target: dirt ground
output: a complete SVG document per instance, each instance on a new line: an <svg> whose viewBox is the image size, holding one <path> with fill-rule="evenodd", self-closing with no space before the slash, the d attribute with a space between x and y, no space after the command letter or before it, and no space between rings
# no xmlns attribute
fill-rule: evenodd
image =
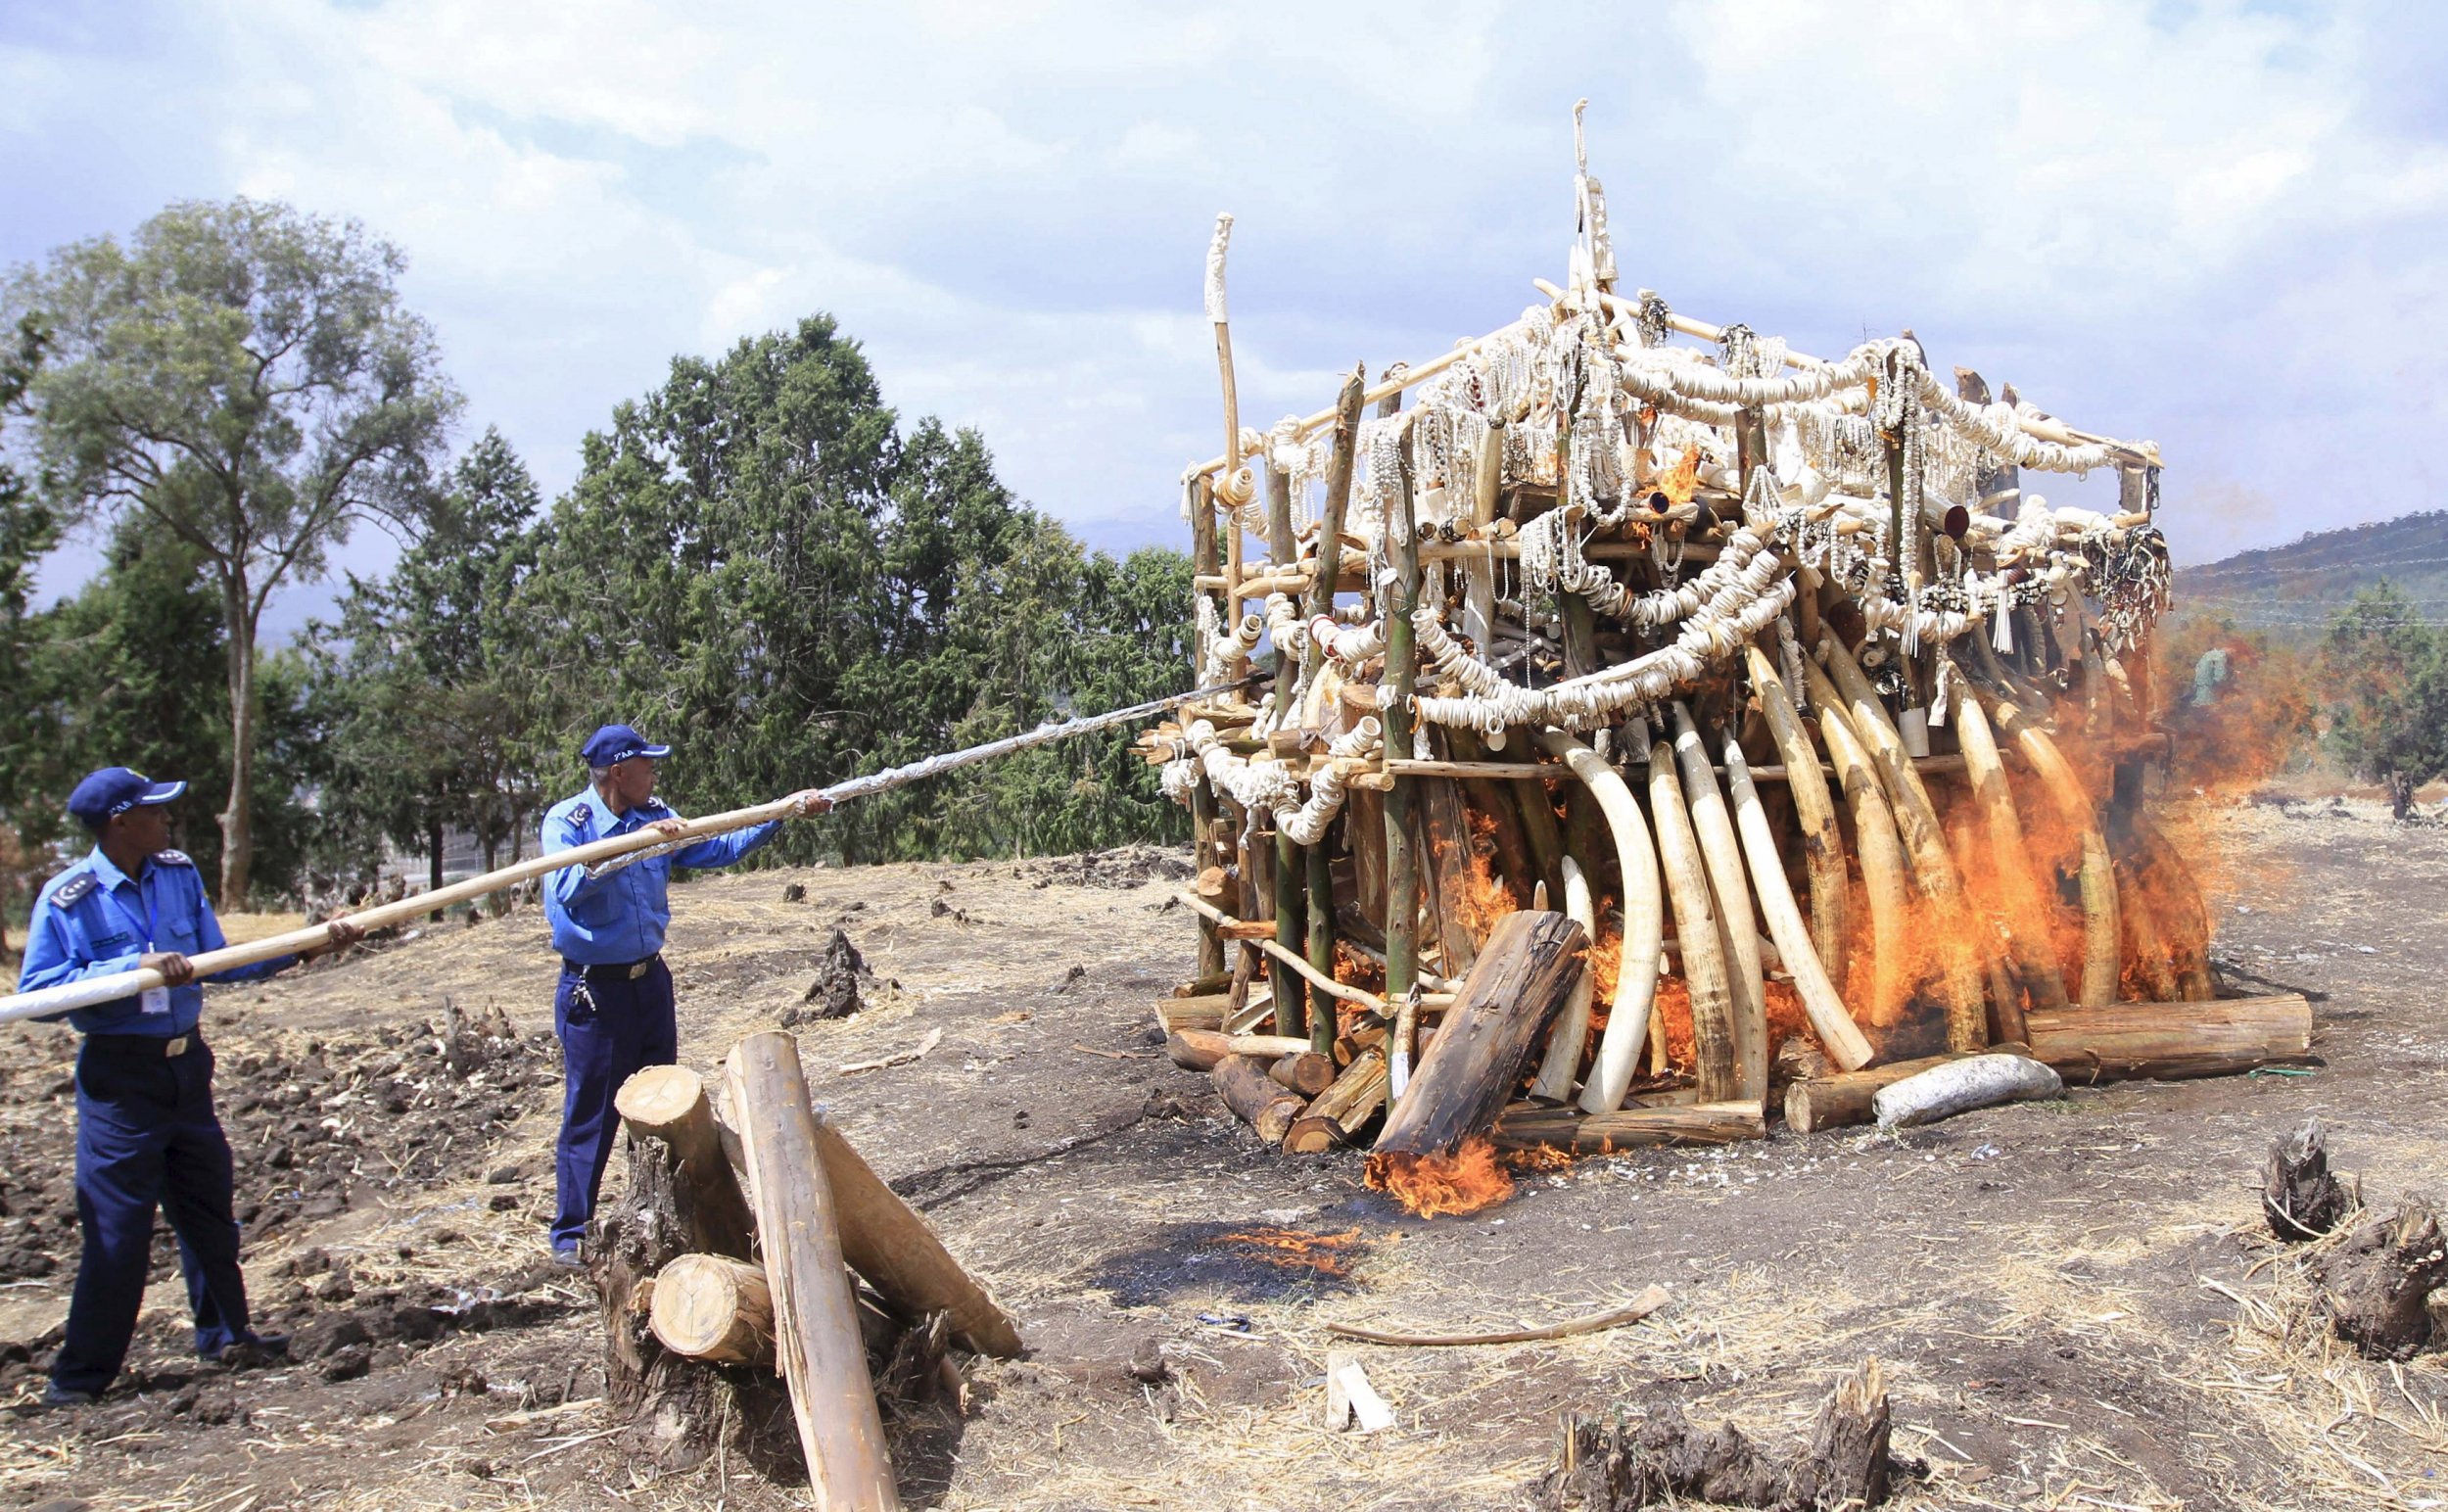
<svg viewBox="0 0 2448 1512"><path fill-rule="evenodd" d="M1774 1442L1797 1440L1835 1374L1876 1355L1892 1387L1898 1451L1928 1465L1898 1493L1902 1507L2432 1507L2448 1505L2448 1353L2388 1368L2338 1351L2312 1318L2298 1258L2261 1229L2255 1172L2272 1138L2318 1112L2371 1205L2384 1208L2448 1167L2447 828L2394 829L2376 804L2243 804L2216 822L2233 854L2218 949L2235 987L2316 994L2318 1067L2209 1082L2118 1085L1890 1136L1856 1129L1719 1150L1644 1152L1528 1176L1514 1201L1463 1219L1412 1220L1361 1188L1356 1154L1279 1158L1154 1046L1147 1005L1188 972L1194 930L1170 896L1180 858L1150 852L1070 861L705 875L675 891L683 1061L711 1068L734 1038L796 1008L837 924L884 980L855 1017L797 1024L812 1080L845 1131L1020 1316L1031 1350L1018 1362L968 1361L968 1409L923 1409L891 1424L908 1500L947 1508L1513 1508L1555 1454L1560 1415L1667 1397ZM259 1310L315 1357L230 1375L182 1355L178 1287L165 1243L128 1386L86 1410L32 1411L74 1261L67 1032L21 1029L0 1089L0 1505L252 1512L278 1507L792 1507L808 1497L726 1460L668 1477L640 1468L603 1408L593 1299L541 1266L559 1082L548 1023L553 963L536 913L444 928L271 984L215 991L209 1010ZM1369 1437L1323 1428L1329 1319L1411 1329L1543 1322L1626 1299L1656 1280L1673 1299L1642 1326L1557 1343L1448 1350L1355 1347L1398 1425ZM871 1071L839 1069L913 1050L942 1030L925 1059Z"/></svg>

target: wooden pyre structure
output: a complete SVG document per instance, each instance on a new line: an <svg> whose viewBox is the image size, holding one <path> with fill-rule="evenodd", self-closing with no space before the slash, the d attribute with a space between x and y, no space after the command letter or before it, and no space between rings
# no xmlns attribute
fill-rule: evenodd
<svg viewBox="0 0 2448 1512"><path fill-rule="evenodd" d="M1368 386L1355 370L1333 407L1257 432L1239 419L1223 274L1231 217L1218 217L1205 293L1222 373L1225 453L1186 473L1201 683L1273 664L1271 685L1184 711L1145 743L1196 822L1201 983L1158 1011L1185 1063L1211 1065L1230 1104L1298 1151L1357 1138L1392 1097L1378 1154L1449 1155L1467 1133L1575 1147L1760 1134L1777 1056L1846 1073L1817 1086L1835 1122L1898 1063L2012 1044L2080 1075L2203 1073L2302 1055L2309 1029L2301 1002L2215 1004L2200 892L2142 802L2169 739L2154 724L2147 643L2170 591L2154 445L2081 432L1960 368L1943 383L1909 332L1823 361L1746 328L1691 320L1649 290L1620 294L1602 192L1582 163L1568 281L1503 328ZM2105 472L2120 481L2114 511L2052 506L2025 486L2040 474Z"/></svg>

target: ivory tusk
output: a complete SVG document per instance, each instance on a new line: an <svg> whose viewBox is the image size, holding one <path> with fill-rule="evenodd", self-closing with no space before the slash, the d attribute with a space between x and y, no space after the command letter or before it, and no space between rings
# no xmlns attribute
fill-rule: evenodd
<svg viewBox="0 0 2448 1512"><path fill-rule="evenodd" d="M2011 732L2066 824L2080 835L2080 883L2084 927L2084 961L2078 1003L2084 1007L2103 1007L2116 1001L2119 978L2120 932L2117 892L2112 863L2090 794L2048 732L2001 706L1994 711L2001 727Z"/></svg>
<svg viewBox="0 0 2448 1512"><path fill-rule="evenodd" d="M1759 947L1760 934L1740 846L1709 754L1685 704L1679 699L1672 704L1675 752L1685 795L1715 899L1720 937L1725 941L1740 1099L1765 1099L1767 1060L1764 968Z"/></svg>
<svg viewBox="0 0 2448 1512"><path fill-rule="evenodd" d="M1909 909L1904 856L1896 825L1875 773L1836 696L1816 668L1805 657L1804 665L1819 714L1822 736L1854 822L1855 853L1860 865L1871 924L1871 1022L1882 1025L1894 1021L1911 984L1902 978Z"/></svg>
<svg viewBox="0 0 2448 1512"><path fill-rule="evenodd" d="M1812 741L1770 658L1757 644L1746 647L1754 688L1786 771L1811 881L1812 936L1821 966L1831 982L1844 980L1850 882L1835 807Z"/></svg>
<svg viewBox="0 0 2448 1512"><path fill-rule="evenodd" d="M1692 1016L1699 1089L1704 1102L1737 1101L1740 1082L1733 1002L1707 873L1676 774L1672 748L1664 738L1653 739L1650 766L1650 797L1667 895L1671 903ZM1591 1108L1586 1092L1581 1106L1593 1111L1613 1110Z"/></svg>
<svg viewBox="0 0 2448 1512"><path fill-rule="evenodd" d="M2166 904L2161 914L2162 939L2170 953L2180 1001L2208 1001L2217 996L2208 962L2210 930L2198 882L2179 852L2147 820L2139 818L2134 826L2146 870L2161 877L2158 886L2151 891Z"/></svg>
<svg viewBox="0 0 2448 1512"><path fill-rule="evenodd" d="M1547 729L1537 735L1542 749L1566 762L1588 789L1614 834L1623 880L1624 924L1617 986L1595 1062L1582 1089L1579 1106L1595 1114L1619 1110L1637 1065L1639 1051L1649 1034L1663 937L1664 903L1661 893L1658 847L1627 784L1589 747L1561 731Z"/></svg>
<svg viewBox="0 0 2448 1512"><path fill-rule="evenodd" d="M2054 900L2040 888L1998 747L1981 703L1964 679L1954 682L1954 714L1969 781L1984 818L1991 871L2003 897L2007 947L2013 958L2013 974L2032 997L2034 1008L2054 1011L2066 1007L2063 981L2048 939L2048 921L2054 910ZM1999 999L1998 1017L2001 1034L2008 1041L2026 1041L2021 1006L2009 996Z"/></svg>
<svg viewBox="0 0 2448 1512"><path fill-rule="evenodd" d="M1883 702L1841 640L1831 634L1821 637L1827 651L1827 672L1852 713L1854 728L1871 757L1892 805L1899 832L1923 896L1941 913L1960 914L1967 906L1934 805ZM1950 1050L1977 1050L1989 1044L1985 1009L1985 988L1978 954L1958 931L1945 931L1937 941Z"/></svg>
<svg viewBox="0 0 2448 1512"><path fill-rule="evenodd" d="M1587 964L1551 1031L1546 1051L1530 1092L1532 1097L1562 1102L1570 1098L1585 1039L1594 993L1594 966ZM1580 924L1593 949L1598 938L1594 902L1584 874L1573 857L1562 858L1564 889L1563 912L1574 921Z"/></svg>
<svg viewBox="0 0 2448 1512"><path fill-rule="evenodd" d="M1830 1057L1842 1070L1860 1069L1874 1056L1816 954L1786 876L1780 855L1738 739L1730 732L1724 740L1723 757L1734 819L1750 865L1751 877L1771 938L1801 999L1807 1016Z"/></svg>

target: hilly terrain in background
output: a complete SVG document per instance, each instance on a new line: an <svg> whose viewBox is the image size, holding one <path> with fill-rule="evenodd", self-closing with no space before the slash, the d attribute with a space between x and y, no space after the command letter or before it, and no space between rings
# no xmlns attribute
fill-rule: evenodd
<svg viewBox="0 0 2448 1512"><path fill-rule="evenodd" d="M2237 628L2262 630L2282 638L2316 638L2358 591L2386 580L2406 594L2425 621L2448 624L2448 511L2431 511L2307 536L2283 545L2244 552L2208 565L2180 569L2175 578L2176 607L2180 614L2231 620Z"/></svg>

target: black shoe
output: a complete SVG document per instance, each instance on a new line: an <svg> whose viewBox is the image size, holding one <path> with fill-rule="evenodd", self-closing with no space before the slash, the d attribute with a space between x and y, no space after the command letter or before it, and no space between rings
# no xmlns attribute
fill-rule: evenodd
<svg viewBox="0 0 2448 1512"><path fill-rule="evenodd" d="M556 1249L552 1251L550 1263L557 1269L569 1271L582 1271L587 1269L587 1265L579 1251L574 1249Z"/></svg>
<svg viewBox="0 0 2448 1512"><path fill-rule="evenodd" d="M98 1393L67 1388L54 1383L47 1386L38 1404L45 1409L56 1409L81 1406L93 1403L98 1397Z"/></svg>
<svg viewBox="0 0 2448 1512"><path fill-rule="evenodd" d="M253 1334L226 1347L208 1357L231 1370L255 1368L287 1358L290 1352L290 1339L286 1334Z"/></svg>

